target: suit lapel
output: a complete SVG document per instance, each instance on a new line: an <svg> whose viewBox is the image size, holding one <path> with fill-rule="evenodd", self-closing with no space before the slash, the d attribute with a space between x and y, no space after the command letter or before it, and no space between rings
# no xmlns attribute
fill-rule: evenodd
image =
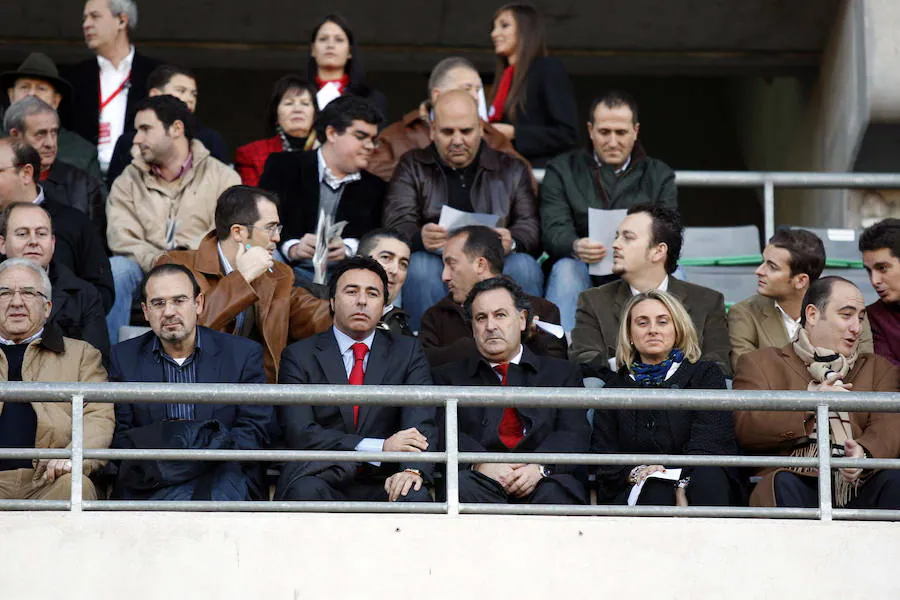
<svg viewBox="0 0 900 600"><path fill-rule="evenodd" d="M343 359L340 354L339 348L332 329L330 329L320 336L317 346L316 358L324 374L327 383L338 385L348 385L348 380L344 365ZM339 409L348 431L354 431L352 405L341 405Z"/></svg>
<svg viewBox="0 0 900 600"><path fill-rule="evenodd" d="M806 367L793 350L792 346L786 346L781 349L781 355L783 358L800 378L808 383L812 378Z"/></svg>
<svg viewBox="0 0 900 600"><path fill-rule="evenodd" d="M782 317L775 305L775 301L771 299L762 297L760 316L760 326L765 335L768 339L768 343L776 347L781 347L792 341L788 338Z"/></svg>
<svg viewBox="0 0 900 600"><path fill-rule="evenodd" d="M165 375L163 367L152 350L152 341L155 336L152 332L148 332L145 336L139 356L146 357L139 360L139 371L137 381L142 382L165 382ZM166 409L164 403L141 403L149 413L150 417L149 423L155 423L166 419Z"/></svg>
<svg viewBox="0 0 900 600"><path fill-rule="evenodd" d="M198 336L202 336L201 345L202 347L197 357L196 372L197 383L218 383L229 379L221 374L222 363L219 359L219 346L210 335L203 335L202 329L198 327ZM204 403L195 404L195 419L200 420L208 420L213 418L213 414L220 405Z"/></svg>
<svg viewBox="0 0 900 600"><path fill-rule="evenodd" d="M390 349L392 345L392 341L389 335L381 334L376 330L370 351L364 376L364 385L380 385L384 379L389 365ZM358 430L362 430L367 420L370 418L370 414L378 412L378 407L360 404L359 419L359 425Z"/></svg>

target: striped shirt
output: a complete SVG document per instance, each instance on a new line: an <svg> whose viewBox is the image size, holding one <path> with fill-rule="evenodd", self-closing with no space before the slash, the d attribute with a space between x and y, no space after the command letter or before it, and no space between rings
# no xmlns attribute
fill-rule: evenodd
<svg viewBox="0 0 900 600"><path fill-rule="evenodd" d="M168 355L163 348L158 337L154 337L152 352L157 362L162 364L166 383L196 383L196 365L198 356L201 351L201 335L198 328L196 335L196 341L194 351L179 364L177 360ZM195 416L195 405L191 403L166 404L166 418L174 420L193 420Z"/></svg>

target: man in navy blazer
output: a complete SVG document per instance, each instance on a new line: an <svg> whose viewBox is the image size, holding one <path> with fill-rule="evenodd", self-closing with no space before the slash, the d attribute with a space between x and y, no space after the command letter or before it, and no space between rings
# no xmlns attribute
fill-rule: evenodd
<svg viewBox="0 0 900 600"><path fill-rule="evenodd" d="M404 407L370 406L363 403L356 406L283 406L280 420L289 448L307 450L338 450L372 452L410 452L410 458L398 465L352 461L331 463L319 462L292 462L285 467L275 493L276 499L295 500L432 501L426 484L431 482L432 463L416 463L416 453L434 449L437 436L434 407L408 406ZM427 360L417 340L407 336L397 336L377 327L389 294L387 276L380 263L369 257L355 256L342 261L335 266L329 285L330 303L334 321L332 329L291 345L283 352L278 383L299 384L404 385L431 385Z"/></svg>
<svg viewBox="0 0 900 600"><path fill-rule="evenodd" d="M196 324L203 307L203 293L189 269L177 264L163 264L154 268L146 275L142 288L142 309L153 331L114 346L111 355L110 380L134 382L203 383L265 383L262 346L248 339L218 332ZM199 431L215 432L212 438L191 447L214 447L247 450L264 449L269 445L274 422L274 409L270 406L250 405L133 403L115 405L116 429L112 447L138 447L148 442L157 447L179 447L174 437ZM206 462L184 466L183 473L195 468L199 476L187 481L162 481L157 490L130 489L123 482L124 473L120 472L118 491L127 499L179 500L200 499L225 500L244 500L260 497L262 493L261 468L256 463Z"/></svg>
<svg viewBox="0 0 900 600"><path fill-rule="evenodd" d="M509 452L509 462L460 465L459 490L460 502L495 503L581 504L587 503L584 488L574 476L575 465L543 465L528 461L528 453L586 453L589 447L589 428L584 411L574 409L464 406L459 409L459 451L464 452ZM582 381L577 365L561 359L535 355L521 340L530 318L529 298L511 278L500 276L477 283L466 298L465 309L471 321L478 354L434 369L434 380L436 385L463 386L582 387Z"/></svg>

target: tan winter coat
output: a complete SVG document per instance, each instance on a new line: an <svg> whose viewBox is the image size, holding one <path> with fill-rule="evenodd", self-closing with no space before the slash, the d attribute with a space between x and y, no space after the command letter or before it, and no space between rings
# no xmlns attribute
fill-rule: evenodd
<svg viewBox="0 0 900 600"><path fill-rule="evenodd" d="M22 367L22 382L107 382L107 373L102 365L100 352L86 342L63 337L53 326L47 326L42 337L32 342L26 350ZM37 419L36 436L36 448L68 448L71 444L72 429L71 404L66 402L32 402ZM113 404L85 402L84 407L84 448L107 449L112 441L115 424ZM84 460L84 474L88 475L103 466L106 461ZM8 381L8 364L5 353L0 352L0 380ZM42 473L36 471L35 476L40 477ZM0 402L0 413L4 403Z"/></svg>
<svg viewBox="0 0 900 600"><path fill-rule="evenodd" d="M151 171L151 167L138 156L114 182L107 201L107 238L110 249L114 255L124 256L138 263L145 272L150 270L159 256L169 250L180 249L196 249L204 236L214 228L214 213L218 197L227 188L241 183L240 178L235 171L210 155L202 143L195 139L191 143L193 166L175 186L164 185Z"/></svg>

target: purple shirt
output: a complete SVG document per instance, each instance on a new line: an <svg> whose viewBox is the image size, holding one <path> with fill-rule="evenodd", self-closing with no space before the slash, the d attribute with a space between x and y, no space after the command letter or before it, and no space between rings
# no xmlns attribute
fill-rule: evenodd
<svg viewBox="0 0 900 600"><path fill-rule="evenodd" d="M887 359L896 366L900 366L900 305L894 304L888 304L880 300L866 307L873 335L874 347L875 354L879 355Z"/></svg>

